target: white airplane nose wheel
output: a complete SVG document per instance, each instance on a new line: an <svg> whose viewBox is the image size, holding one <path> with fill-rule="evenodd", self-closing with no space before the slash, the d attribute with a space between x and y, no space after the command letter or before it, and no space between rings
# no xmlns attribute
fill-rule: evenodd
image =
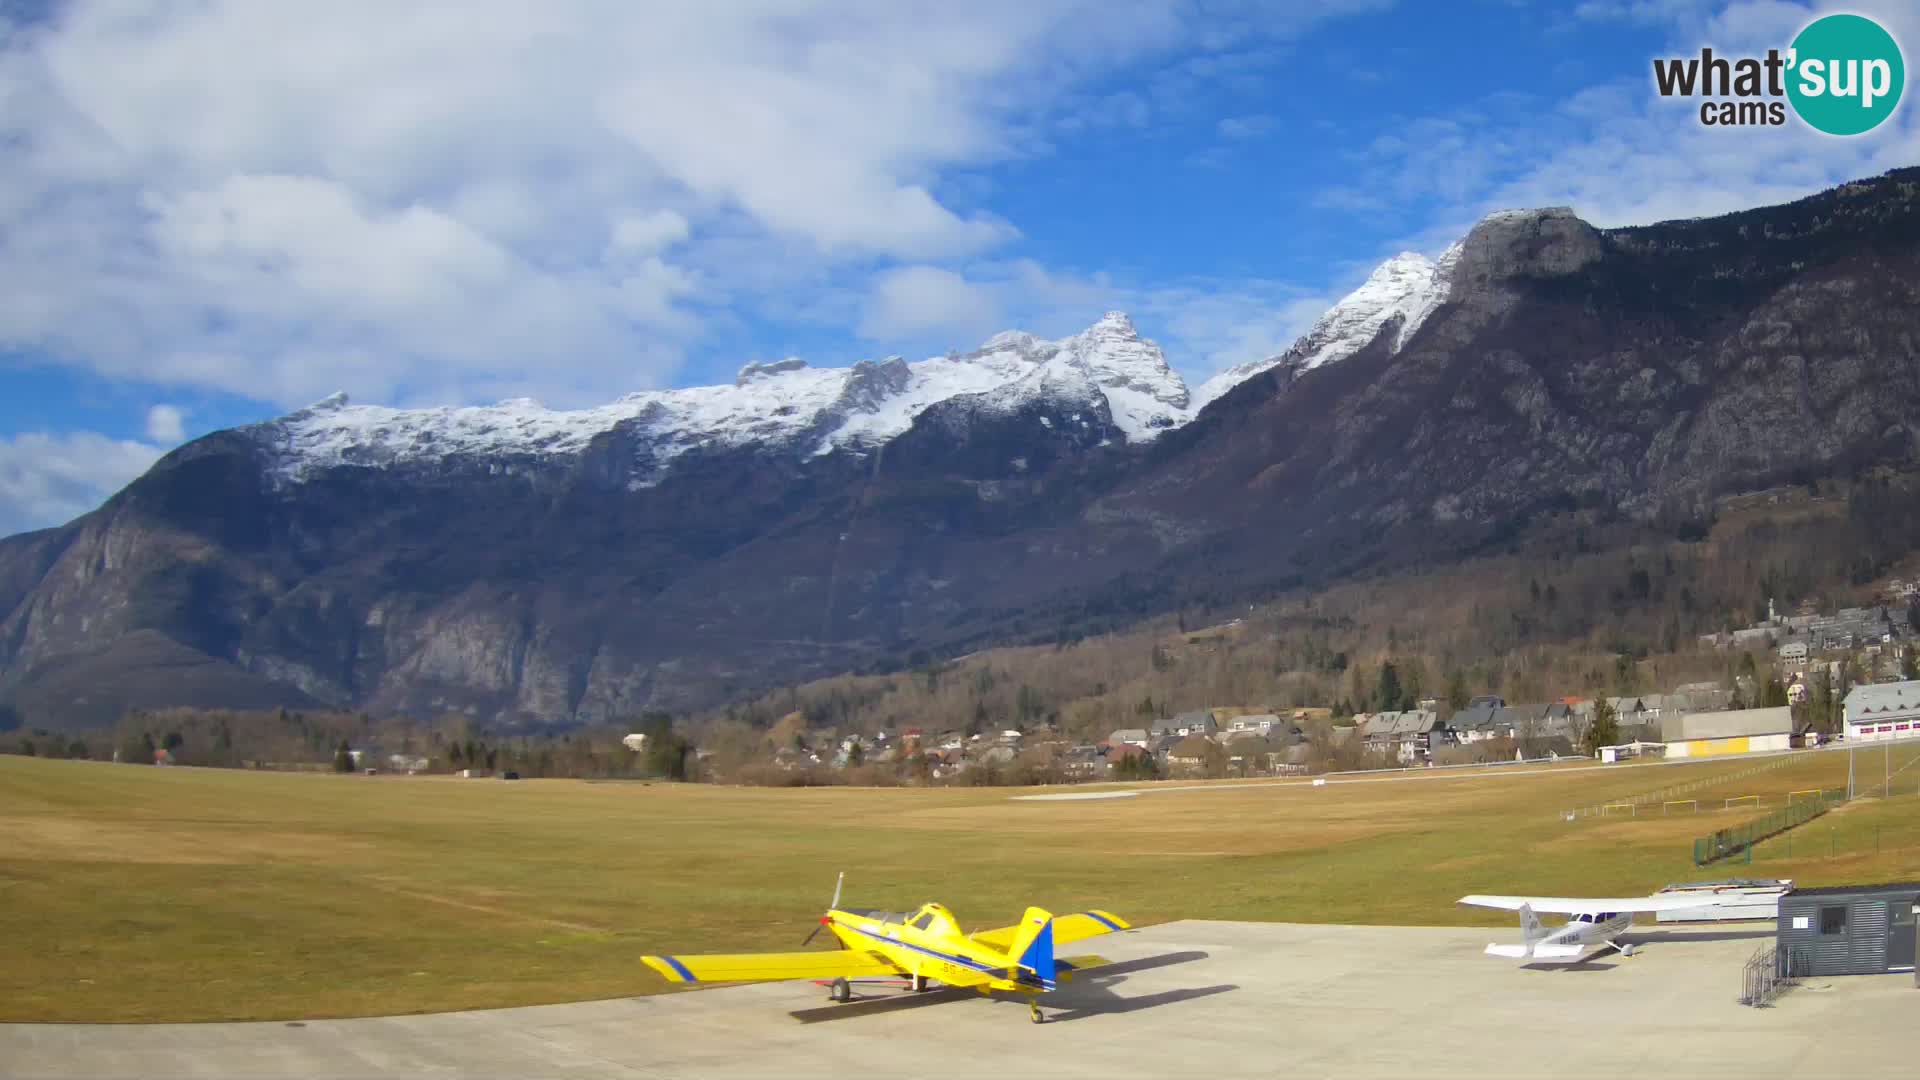
<svg viewBox="0 0 1920 1080"><path fill-rule="evenodd" d="M1622 947L1623 956L1630 957L1634 955L1636 946L1628 944Z"/></svg>
<svg viewBox="0 0 1920 1080"><path fill-rule="evenodd" d="M1040 1024L1044 1022L1044 1018L1039 1006L1035 1002L1030 1004L1030 1021L1035 1024Z"/></svg>
<svg viewBox="0 0 1920 1080"><path fill-rule="evenodd" d="M830 1000L842 1003L850 1001L851 995L851 987L847 979L841 977L834 980L830 987Z"/></svg>

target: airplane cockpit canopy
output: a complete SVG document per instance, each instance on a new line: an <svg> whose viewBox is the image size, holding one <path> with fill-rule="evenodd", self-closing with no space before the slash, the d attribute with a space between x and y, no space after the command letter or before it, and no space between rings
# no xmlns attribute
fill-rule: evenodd
<svg viewBox="0 0 1920 1080"><path fill-rule="evenodd" d="M950 912L943 905L936 903L927 903L917 910L909 920L907 924L917 929L938 931L943 928L950 930L957 930L957 924Z"/></svg>

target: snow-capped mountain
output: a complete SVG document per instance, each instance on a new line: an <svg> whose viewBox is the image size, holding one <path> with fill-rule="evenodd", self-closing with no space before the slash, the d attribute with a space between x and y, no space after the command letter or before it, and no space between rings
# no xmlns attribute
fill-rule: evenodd
<svg viewBox="0 0 1920 1080"><path fill-rule="evenodd" d="M1308 332L1283 353L1233 367L1207 380L1193 395L1191 409L1196 412L1248 378L1285 363L1297 364L1302 371L1346 358L1373 342L1391 320L1401 320L1389 348L1396 353L1435 309L1447 298L1463 242L1456 242L1435 261L1413 252L1404 252L1380 264L1362 285L1338 301Z"/></svg>
<svg viewBox="0 0 1920 1080"><path fill-rule="evenodd" d="M275 456L279 479L296 482L316 470L339 465L385 466L466 457L502 461L582 454L597 436L621 428L644 443L655 474L676 457L697 447L732 447L753 444L790 446L806 457L881 444L908 430L917 416L935 403L977 394L983 407L1006 413L1035 402L1088 405L1103 400L1114 427L1130 442L1143 442L1189 419L1189 390L1154 342L1141 338L1126 314L1111 311L1083 333L1054 342L1016 331L996 335L974 351L910 363L897 356L841 368L814 368L797 358L743 366L732 385L632 393L597 408L555 411L527 398L492 405L406 410L350 403L344 393L246 430ZM643 487L659 477L636 477Z"/></svg>
<svg viewBox="0 0 1920 1080"><path fill-rule="evenodd" d="M1274 363L1319 369L1241 389L1231 415L1160 438L1201 403L1119 315L1063 341L1001 333L970 354L819 370L792 359L746 366L731 385L632 395L597 409L558 413L531 403L407 412L330 401L253 429L213 432L175 450L99 508L60 528L0 539L0 696L27 724L112 726L134 709L318 707L426 717L458 711L484 724L620 723L652 707L684 712L851 670L901 670L999 642L1063 642L1200 602L1219 607L1508 547L1557 549L1567 500L1611 526L1592 535L1638 539L1706 524L1722 496L1882 471L1891 480L1920 473L1920 372L1913 299L1920 289L1920 169L1904 169L1787 204L1716 217L1602 231L1559 208L1490 216L1446 257L1393 259ZM1874 536L1914 536L1905 486L1873 495ZM1102 449L1151 438L1151 454Z"/></svg>

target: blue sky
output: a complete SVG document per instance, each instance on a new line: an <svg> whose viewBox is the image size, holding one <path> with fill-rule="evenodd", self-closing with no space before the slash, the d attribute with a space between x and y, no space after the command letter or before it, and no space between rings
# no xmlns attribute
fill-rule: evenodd
<svg viewBox="0 0 1920 1080"><path fill-rule="evenodd" d="M0 183L0 533L55 524L87 510L185 438L278 414L342 388L361 401L420 406L534 396L560 408L591 404L630 390L727 381L744 362L796 354L817 365L967 347L1003 328L1067 335L1114 307L1128 311L1189 381L1279 350L1381 259L1405 248L1435 253L1492 208L1566 204L1602 227L1718 212L1785 199L1920 160L1920 129L1909 106L1872 134L1841 140L1791 128L1714 131L1651 92L1652 57L1780 46L1826 6L1761 0L1459 1L923 3L748 0L711 7L610 2L421 4L224 2L203 5L0 2L0 142L11 149ZM1914 4L1861 0L1846 8L1880 18L1903 41L1920 40Z"/></svg>

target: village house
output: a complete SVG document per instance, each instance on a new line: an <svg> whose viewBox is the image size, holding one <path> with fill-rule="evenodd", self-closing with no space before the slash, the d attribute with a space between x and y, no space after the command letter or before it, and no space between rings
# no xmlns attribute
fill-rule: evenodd
<svg viewBox="0 0 1920 1080"><path fill-rule="evenodd" d="M1084 778L1096 775L1105 768L1105 760L1097 747L1090 745L1073 746L1061 754L1058 763L1061 769L1071 777Z"/></svg>
<svg viewBox="0 0 1920 1080"><path fill-rule="evenodd" d="M1108 751L1105 757L1105 763L1108 771L1115 771L1124 763L1130 760L1138 761L1148 759L1147 751L1139 746L1131 744L1114 744Z"/></svg>
<svg viewBox="0 0 1920 1080"><path fill-rule="evenodd" d="M1844 738L1873 741L1914 737L1920 737L1920 681L1907 681L1854 686L1842 702Z"/></svg>
<svg viewBox="0 0 1920 1080"><path fill-rule="evenodd" d="M1218 733L1218 725L1209 710L1189 710L1179 714L1170 719L1156 721L1152 727L1152 735L1170 734L1180 736L1199 735L1210 738Z"/></svg>
<svg viewBox="0 0 1920 1080"><path fill-rule="evenodd" d="M1495 727L1495 716L1503 706L1482 701L1468 706L1453 713L1446 725L1452 739L1457 744L1470 744L1494 738L1511 737L1511 731L1501 731Z"/></svg>
<svg viewBox="0 0 1920 1080"><path fill-rule="evenodd" d="M1209 754L1215 752L1215 744L1203 735L1195 734L1186 737L1169 750L1167 759L1170 765L1178 769L1191 771L1203 768L1206 764Z"/></svg>
<svg viewBox="0 0 1920 1080"><path fill-rule="evenodd" d="M1372 714L1360 728L1361 736L1368 748L1377 751L1393 753L1404 765L1429 759L1436 745L1445 746L1447 739L1447 732L1436 713L1429 708Z"/></svg>
<svg viewBox="0 0 1920 1080"><path fill-rule="evenodd" d="M1145 748L1149 742L1150 736L1147 729L1137 728L1115 730L1106 740L1109 746L1114 747L1128 745Z"/></svg>

